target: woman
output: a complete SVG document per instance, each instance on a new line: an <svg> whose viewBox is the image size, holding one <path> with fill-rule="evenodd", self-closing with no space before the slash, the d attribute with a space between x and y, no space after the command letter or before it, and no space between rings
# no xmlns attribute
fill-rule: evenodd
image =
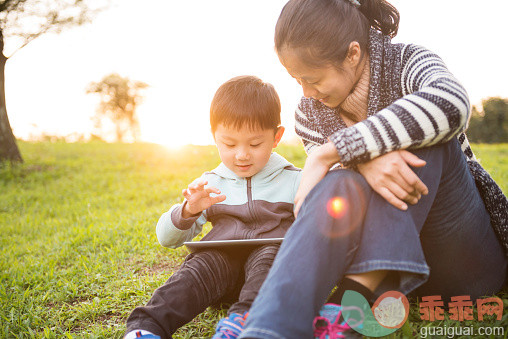
<svg viewBox="0 0 508 339"><path fill-rule="evenodd" d="M441 295L445 301L453 295L470 295L471 299L498 292L505 283L507 260L497 234L506 243L507 199L476 160L463 133L471 109L467 93L436 54L416 45L392 44L389 39L397 33L399 17L397 10L384 0L291 0L283 9L276 26L275 45L281 63L302 87L304 95L296 112L296 130L304 143L308 156L295 202L297 219L289 231L267 279L252 307L242 338L311 338L313 320L334 286L339 282L339 294L347 289L356 290L370 299L384 289L419 295ZM344 168L330 170L336 164Z"/></svg>

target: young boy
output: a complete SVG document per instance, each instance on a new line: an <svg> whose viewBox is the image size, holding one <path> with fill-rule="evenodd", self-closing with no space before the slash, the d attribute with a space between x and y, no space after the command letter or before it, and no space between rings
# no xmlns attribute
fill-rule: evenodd
<svg viewBox="0 0 508 339"><path fill-rule="evenodd" d="M210 116L211 129L222 163L212 171L205 173L181 192L185 198L182 204L175 205L162 215L156 227L158 240L164 247L177 248L201 232L203 224L210 220L213 228L202 240L228 240L283 237L294 220L293 203L300 179L300 170L272 150L277 146L285 130L280 124L280 100L273 86L253 76L240 76L227 81L217 91L211 103ZM210 306L224 301L237 300L228 311L228 317L219 321L214 338L236 338L241 331L248 311L272 264L279 245L264 245L254 249L229 251L224 249L209 249L189 254L180 269L170 277L164 285L156 290L146 306L136 308L128 318L126 338L170 338L175 331Z"/></svg>

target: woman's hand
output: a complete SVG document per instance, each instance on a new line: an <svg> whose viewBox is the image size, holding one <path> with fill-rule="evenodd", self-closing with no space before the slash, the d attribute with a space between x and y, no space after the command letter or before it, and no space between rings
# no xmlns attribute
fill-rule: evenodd
<svg viewBox="0 0 508 339"><path fill-rule="evenodd" d="M418 167L422 167L427 163L408 151L404 150L398 150L383 155L364 163L358 165L358 171L361 173L372 188L392 205L402 210L407 210L407 202L414 205L418 202L422 195L428 194L428 188L413 171L409 166Z"/></svg>
<svg viewBox="0 0 508 339"><path fill-rule="evenodd" d="M306 196L318 182L322 180L329 170L331 166L339 161L340 159L335 146L332 142L329 142L317 147L308 157L303 168L301 181L295 196L294 205L294 215L296 217L301 206Z"/></svg>

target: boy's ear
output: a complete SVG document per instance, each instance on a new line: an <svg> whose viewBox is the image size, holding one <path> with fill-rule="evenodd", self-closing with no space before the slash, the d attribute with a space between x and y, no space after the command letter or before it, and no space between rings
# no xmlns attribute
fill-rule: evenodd
<svg viewBox="0 0 508 339"><path fill-rule="evenodd" d="M283 126L279 126L276 132L274 140L273 148L277 147L277 146L281 139L284 133L285 129Z"/></svg>

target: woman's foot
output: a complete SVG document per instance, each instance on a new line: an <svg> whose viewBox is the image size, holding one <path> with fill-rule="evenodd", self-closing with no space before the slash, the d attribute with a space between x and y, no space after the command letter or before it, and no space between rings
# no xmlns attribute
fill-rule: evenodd
<svg viewBox="0 0 508 339"><path fill-rule="evenodd" d="M314 331L314 339L326 339L349 338L362 338L363 336L351 328L341 316L342 312L342 306L336 304L328 303L321 308L318 316L314 319L313 325Z"/></svg>

